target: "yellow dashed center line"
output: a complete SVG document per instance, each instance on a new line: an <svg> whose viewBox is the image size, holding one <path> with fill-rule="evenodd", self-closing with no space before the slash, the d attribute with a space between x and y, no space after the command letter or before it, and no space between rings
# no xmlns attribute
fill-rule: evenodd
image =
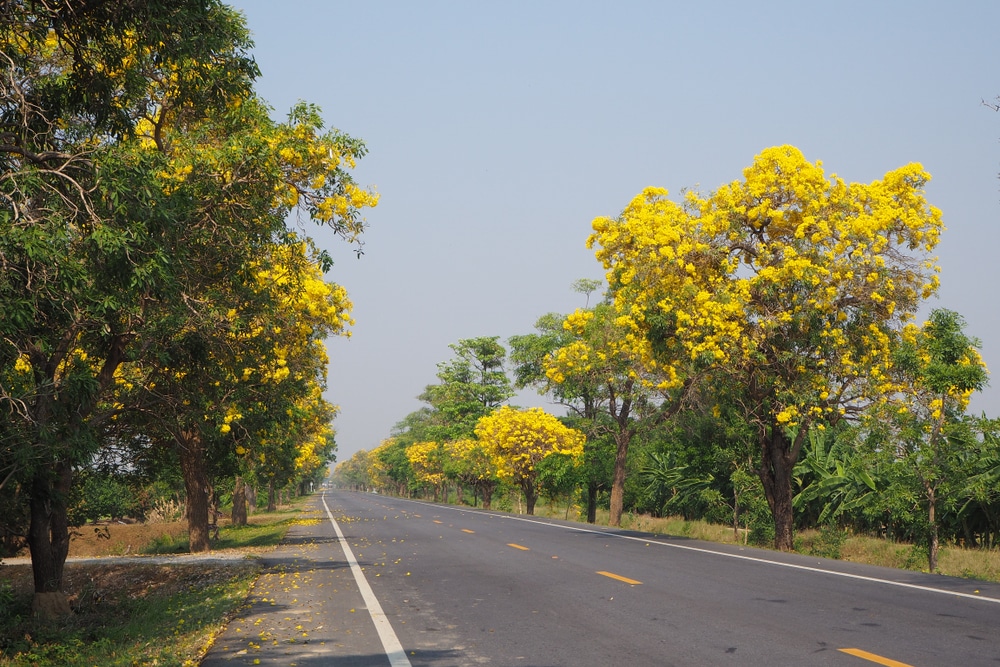
<svg viewBox="0 0 1000 667"><path fill-rule="evenodd" d="M439 524L443 524L443 522L439 520L433 520L434 523Z"/></svg>
<svg viewBox="0 0 1000 667"><path fill-rule="evenodd" d="M855 648L842 648L838 651L888 667L913 667L908 664L887 658Z"/></svg>
<svg viewBox="0 0 1000 667"><path fill-rule="evenodd" d="M642 583L642 582L609 572L605 571L599 571L596 573L604 576L633 585L638 585Z"/></svg>
<svg viewBox="0 0 1000 667"><path fill-rule="evenodd" d="M471 534L474 534L475 531L468 529L462 529L462 533L463 532Z"/></svg>
<svg viewBox="0 0 1000 667"><path fill-rule="evenodd" d="M524 546L513 543L508 543L507 546L520 550L527 551L529 550L529 548Z"/></svg>

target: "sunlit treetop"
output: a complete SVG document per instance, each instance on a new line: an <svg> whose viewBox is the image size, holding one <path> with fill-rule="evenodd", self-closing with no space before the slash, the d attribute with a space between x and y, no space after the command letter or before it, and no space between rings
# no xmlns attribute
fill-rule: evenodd
<svg viewBox="0 0 1000 667"><path fill-rule="evenodd" d="M692 369L717 367L743 379L766 399L766 410L780 425L835 418L892 389L889 373L891 344L903 323L911 319L921 300L936 292L939 272L932 254L943 228L940 211L926 203L923 188L930 177L919 164L906 165L869 184L848 183L835 175L826 176L820 163L809 163L795 147L782 146L764 150L743 173L743 179L723 186L706 196L690 191L681 203L670 200L664 189L647 188L629 204L618 218L596 218L589 243L605 266L620 320L649 342L648 350L637 344L649 364L672 370L677 381Z"/></svg>
<svg viewBox="0 0 1000 667"><path fill-rule="evenodd" d="M517 482L532 475L537 464L544 458L552 454L562 454L573 457L581 457L586 438L581 432L563 425L558 419L539 408L519 410L503 406L491 414L480 419L475 430L477 436L493 457L499 477L513 480Z"/></svg>

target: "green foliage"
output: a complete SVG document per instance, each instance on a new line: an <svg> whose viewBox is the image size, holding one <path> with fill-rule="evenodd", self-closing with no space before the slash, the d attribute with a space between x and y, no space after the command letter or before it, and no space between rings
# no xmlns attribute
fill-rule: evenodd
<svg viewBox="0 0 1000 667"><path fill-rule="evenodd" d="M821 525L819 536L813 541L808 550L810 555L826 558L837 559L841 558L842 550L848 538L847 530L832 522Z"/></svg>
<svg viewBox="0 0 1000 667"><path fill-rule="evenodd" d="M499 342L499 336L463 339L449 346L456 355L453 359L438 364L438 384L428 386L419 398L431 406L431 411L423 414L429 417L423 424L425 430L420 439L440 442L472 437L477 421L497 408L510 398L514 393L504 367L507 351Z"/></svg>
<svg viewBox="0 0 1000 667"><path fill-rule="evenodd" d="M677 464L675 456L653 452L648 455L648 462L640 473L647 486L647 491L652 498L660 516L671 514L681 514L686 519L696 515L704 515L706 502L718 499L716 495L709 493L715 477L710 473L704 476L698 475L690 466Z"/></svg>
<svg viewBox="0 0 1000 667"><path fill-rule="evenodd" d="M815 525L836 524L842 516L854 513L871 502L873 495L879 492L875 479L880 477L875 457L865 457L852 447L847 432L839 443L834 429L819 430L814 428L810 431L794 473L799 491L792 501L801 518L808 515L809 522Z"/></svg>
<svg viewBox="0 0 1000 667"><path fill-rule="evenodd" d="M134 487L113 474L92 470L86 470L79 474L74 491L75 503L69 507L70 522L75 525L107 519L120 519L124 518L143 519L144 507Z"/></svg>
<svg viewBox="0 0 1000 667"><path fill-rule="evenodd" d="M576 457L560 453L554 453L542 459L536 467L538 474L538 484L542 494L552 501L562 496L571 496L580 485L581 470Z"/></svg>

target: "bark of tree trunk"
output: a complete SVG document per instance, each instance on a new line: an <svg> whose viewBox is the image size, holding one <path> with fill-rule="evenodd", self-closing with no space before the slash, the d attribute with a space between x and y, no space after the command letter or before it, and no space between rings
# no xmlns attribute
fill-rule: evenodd
<svg viewBox="0 0 1000 667"><path fill-rule="evenodd" d="M177 442L180 462L186 490L186 515L188 526L190 551L194 553L208 551L210 547L208 514L209 510L209 485L206 470L204 446L197 431L193 429L180 432Z"/></svg>
<svg viewBox="0 0 1000 667"><path fill-rule="evenodd" d="M928 549L929 571L934 574L937 570L939 545L939 533L936 521L936 501L934 489L929 489L928 496L928 514L929 528L930 532Z"/></svg>
<svg viewBox="0 0 1000 667"><path fill-rule="evenodd" d="M588 484L587 507L587 522L591 524L596 523L597 497L598 491L598 485L596 481L590 481Z"/></svg>
<svg viewBox="0 0 1000 667"><path fill-rule="evenodd" d="M232 525L237 526L246 526L248 521L247 502L247 495L246 486L241 476L236 476L233 496Z"/></svg>
<svg viewBox="0 0 1000 667"><path fill-rule="evenodd" d="M245 488L248 512L248 514L252 514L257 508L257 491L256 486L250 485L246 485Z"/></svg>
<svg viewBox="0 0 1000 667"><path fill-rule="evenodd" d="M482 484L481 491L483 506L484 509L489 510L491 509L492 497L494 489L492 484Z"/></svg>
<svg viewBox="0 0 1000 667"><path fill-rule="evenodd" d="M773 426L768 433L762 434L762 464L758 471L773 518L775 533L775 548L781 551L793 551L792 471L798 454L780 426Z"/></svg>
<svg viewBox="0 0 1000 667"><path fill-rule="evenodd" d="M619 432L615 434L616 448L616 455L613 474L610 503L609 525L615 527L620 526L623 509L624 486L626 475L626 463L631 435Z"/></svg>
<svg viewBox="0 0 1000 667"><path fill-rule="evenodd" d="M533 484L527 483L521 486L525 497L526 515L534 515L535 506L538 496Z"/></svg>
<svg viewBox="0 0 1000 667"><path fill-rule="evenodd" d="M268 488L267 499L267 506L266 511L271 512L276 511L275 494L274 484L273 480L269 480L267 490Z"/></svg>
<svg viewBox="0 0 1000 667"><path fill-rule="evenodd" d="M34 596L32 607L33 613L50 618L70 614L71 610L62 586L63 572L69 546L69 536L67 506L67 497L72 480L72 467L64 461L56 464L54 479L50 470L39 471L32 482L32 491L30 501L30 522L28 536L34 583Z"/></svg>

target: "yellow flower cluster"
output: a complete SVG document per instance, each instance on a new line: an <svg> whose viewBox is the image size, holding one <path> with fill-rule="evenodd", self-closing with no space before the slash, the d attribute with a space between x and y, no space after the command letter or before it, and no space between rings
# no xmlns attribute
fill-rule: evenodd
<svg viewBox="0 0 1000 667"><path fill-rule="evenodd" d="M405 452L415 476L419 482L433 486L441 485L445 480L443 465L444 448L436 442L418 442L406 448Z"/></svg>
<svg viewBox="0 0 1000 667"><path fill-rule="evenodd" d="M534 476L535 467L546 456L557 453L575 457L582 456L585 437L583 433L565 426L559 420L540 409L516 410L506 405L494 412L480 419L475 430L477 436L491 454L497 469L498 476L519 483Z"/></svg>
<svg viewBox="0 0 1000 667"><path fill-rule="evenodd" d="M496 463L481 441L469 437L445 443L447 454L456 465L460 477L469 482L495 479L498 475Z"/></svg>
<svg viewBox="0 0 1000 667"><path fill-rule="evenodd" d="M835 175L827 177L820 163L809 163L795 147L782 146L764 150L743 173L744 179L722 186L706 197L689 191L681 205L671 201L664 189L647 188L628 205L619 218L596 218L588 243L605 266L619 315L643 338L649 338L653 318L671 347L654 354L648 345L634 345L649 367L676 378L692 365L721 366L739 374L767 373L777 402L774 417L779 424L790 425L842 409L836 403L846 387L864 384L867 396L889 391L890 343L921 301L938 288L936 259L929 256L943 229L940 211L928 205L922 189L930 177L917 163L905 166L870 184L847 183Z"/></svg>

